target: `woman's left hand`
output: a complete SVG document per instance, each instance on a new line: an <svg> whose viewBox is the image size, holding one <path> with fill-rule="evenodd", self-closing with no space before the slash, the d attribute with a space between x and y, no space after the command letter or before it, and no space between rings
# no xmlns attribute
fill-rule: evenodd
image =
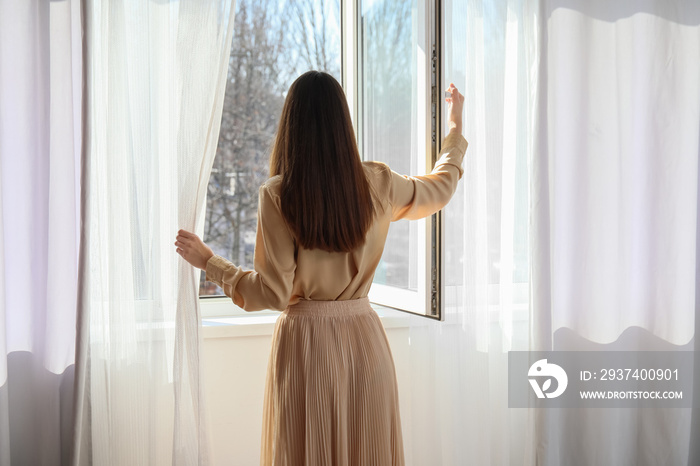
<svg viewBox="0 0 700 466"><path fill-rule="evenodd" d="M182 256L185 260L195 267L206 270L206 265L208 261L214 254L212 250L195 234L184 230L179 230L174 244L177 247L176 252Z"/></svg>

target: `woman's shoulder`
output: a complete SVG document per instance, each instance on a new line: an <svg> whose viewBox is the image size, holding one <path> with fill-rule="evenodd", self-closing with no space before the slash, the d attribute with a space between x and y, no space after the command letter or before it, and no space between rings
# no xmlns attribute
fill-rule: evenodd
<svg viewBox="0 0 700 466"><path fill-rule="evenodd" d="M365 169L368 169L377 172L377 173L389 171L390 169L388 165L382 162L378 161L363 161L362 164Z"/></svg>
<svg viewBox="0 0 700 466"><path fill-rule="evenodd" d="M367 175L370 182L374 184L384 184L391 179L391 170L389 166L382 162L376 161L363 161L362 165Z"/></svg>
<svg viewBox="0 0 700 466"><path fill-rule="evenodd" d="M387 202L389 202L391 186L391 170L389 166L382 162L374 161L364 161L362 165L372 190L375 201L382 205L384 210Z"/></svg>
<svg viewBox="0 0 700 466"><path fill-rule="evenodd" d="M263 199L270 199L279 211L281 208L281 201L280 203L281 191L282 179L281 175L277 175L272 177L268 179L260 186L259 191L259 198L261 203ZM265 202L265 204L269 204L269 202Z"/></svg>
<svg viewBox="0 0 700 466"><path fill-rule="evenodd" d="M271 194L279 196L281 189L282 179L281 175L277 175L267 179L260 187L260 190L268 192Z"/></svg>

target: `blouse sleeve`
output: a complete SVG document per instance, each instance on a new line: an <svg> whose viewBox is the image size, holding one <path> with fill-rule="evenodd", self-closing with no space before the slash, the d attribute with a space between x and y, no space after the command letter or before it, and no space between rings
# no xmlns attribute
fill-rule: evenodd
<svg viewBox="0 0 700 466"><path fill-rule="evenodd" d="M448 203L455 191L459 180L463 176L462 162L468 143L460 133L452 132L444 139L439 159L430 174L419 176L407 176L398 174L392 170L389 197L392 208L392 221L403 219L417 219L429 216L441 209Z"/></svg>
<svg viewBox="0 0 700 466"><path fill-rule="evenodd" d="M267 185L263 185L259 191L258 219L254 257L254 271L245 270L233 264L221 256L215 255L206 264L206 279L220 286L226 295L232 299L235 304L247 311L256 311L265 309L282 310L286 308L291 296L296 266L293 239L283 219L279 205L279 196L271 192Z"/></svg>

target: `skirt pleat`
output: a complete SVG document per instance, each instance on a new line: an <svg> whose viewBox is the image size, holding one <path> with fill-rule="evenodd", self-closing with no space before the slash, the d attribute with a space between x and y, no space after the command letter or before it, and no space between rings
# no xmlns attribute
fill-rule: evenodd
<svg viewBox="0 0 700 466"><path fill-rule="evenodd" d="M264 397L261 466L377 466L404 466L404 457L395 366L384 327L366 298L345 301L303 301L286 309L276 321L268 366Z"/></svg>

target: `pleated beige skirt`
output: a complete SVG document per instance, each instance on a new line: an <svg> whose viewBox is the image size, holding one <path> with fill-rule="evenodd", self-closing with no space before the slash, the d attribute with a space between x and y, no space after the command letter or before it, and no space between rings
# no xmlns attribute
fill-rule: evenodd
<svg viewBox="0 0 700 466"><path fill-rule="evenodd" d="M276 321L265 386L261 458L261 466L404 466L404 457L395 367L385 330L377 314L371 307L367 298L345 301L303 301L285 310Z"/></svg>

